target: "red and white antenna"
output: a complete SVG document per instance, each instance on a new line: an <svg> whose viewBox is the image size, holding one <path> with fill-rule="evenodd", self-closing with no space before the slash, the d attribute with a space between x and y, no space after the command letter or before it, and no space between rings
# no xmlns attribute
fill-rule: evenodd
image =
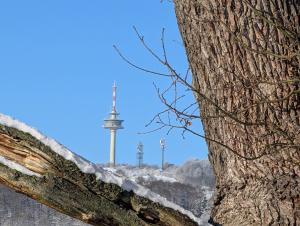
<svg viewBox="0 0 300 226"><path fill-rule="evenodd" d="M117 89L116 85L116 81L114 81L113 90L113 104L112 109L113 107L112 111L115 112L116 112L116 87Z"/></svg>

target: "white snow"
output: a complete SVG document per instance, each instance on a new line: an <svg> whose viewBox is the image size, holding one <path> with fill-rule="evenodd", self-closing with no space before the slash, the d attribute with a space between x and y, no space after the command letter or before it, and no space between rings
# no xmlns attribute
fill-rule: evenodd
<svg viewBox="0 0 300 226"><path fill-rule="evenodd" d="M148 181L160 181L173 183L178 181L174 178L169 177L162 175L152 175L148 174L143 176L142 177L142 178Z"/></svg>
<svg viewBox="0 0 300 226"><path fill-rule="evenodd" d="M205 196L207 200L211 199L211 198L213 195L214 191L210 188L209 187L203 186L203 191Z"/></svg>
<svg viewBox="0 0 300 226"><path fill-rule="evenodd" d="M158 168L154 168L148 167L144 168L140 168L137 170L134 168L127 167L126 165L120 165L115 168L113 168L105 167L104 169L112 172L116 174L119 170L122 171L122 175L136 182L137 182L138 179L142 178L146 181L150 182L151 181L160 181L173 183L175 182L179 182L175 178L169 175L165 175L165 174L164 170L163 172Z"/></svg>
<svg viewBox="0 0 300 226"><path fill-rule="evenodd" d="M41 177L41 175L32 171L21 165L17 163L7 159L1 156L0 157L0 163L1 163L7 166L12 169L14 169L25 174L30 176L34 176Z"/></svg>
<svg viewBox="0 0 300 226"><path fill-rule="evenodd" d="M192 219L200 225L202 224L201 220L193 215L190 211L188 211L177 205L167 200L159 195L140 185L131 180L116 174L114 172L106 170L86 160L72 152L62 145L57 142L53 139L45 136L37 130L29 126L24 123L5 115L0 113L0 124L10 127L15 128L26 133L28 133L40 141L47 146L48 146L55 152L66 159L74 162L83 173L92 173L96 175L97 179L101 180L107 183L112 183L116 184L121 187L125 190L130 191L132 190L136 195L142 196L160 204L178 211L186 215ZM11 167L17 170L26 174L32 172L26 168L16 163L12 164L12 162L2 161L7 163Z"/></svg>

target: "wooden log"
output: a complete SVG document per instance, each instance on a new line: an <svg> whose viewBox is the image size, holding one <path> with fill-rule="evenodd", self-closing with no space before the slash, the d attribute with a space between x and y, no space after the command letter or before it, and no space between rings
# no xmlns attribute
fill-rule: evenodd
<svg viewBox="0 0 300 226"><path fill-rule="evenodd" d="M125 190L113 183L106 183L96 178L96 174L83 173L74 162L66 159L55 152L36 138L29 134L14 128L5 126L0 124L0 159L0 182L20 193L22 193L46 205L72 217L93 225L103 225L112 226L116 225L137 226L149 225L182 226L193 226L197 224L187 216L173 209L163 206L144 197L138 196L134 192ZM4 161L10 160L9 165ZM17 169L22 166L24 170ZM17 163L17 167L13 166Z"/></svg>

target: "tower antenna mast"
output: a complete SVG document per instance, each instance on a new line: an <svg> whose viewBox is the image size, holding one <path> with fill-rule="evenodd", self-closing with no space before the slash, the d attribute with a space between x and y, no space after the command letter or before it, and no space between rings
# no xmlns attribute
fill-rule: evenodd
<svg viewBox="0 0 300 226"><path fill-rule="evenodd" d="M160 141L160 145L162 153L162 162L161 169L163 172L164 168L164 154L166 146L166 142L164 138L161 138Z"/></svg>
<svg viewBox="0 0 300 226"><path fill-rule="evenodd" d="M143 146L142 142L139 142L137 149L137 155L138 167L141 168L143 164L143 160L144 148L144 144Z"/></svg>

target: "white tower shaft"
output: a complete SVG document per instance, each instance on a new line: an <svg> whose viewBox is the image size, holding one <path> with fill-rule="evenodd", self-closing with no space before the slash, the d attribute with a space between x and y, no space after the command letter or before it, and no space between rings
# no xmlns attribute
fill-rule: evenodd
<svg viewBox="0 0 300 226"><path fill-rule="evenodd" d="M115 166L115 159L116 143L116 130L112 129L110 131L110 166Z"/></svg>

